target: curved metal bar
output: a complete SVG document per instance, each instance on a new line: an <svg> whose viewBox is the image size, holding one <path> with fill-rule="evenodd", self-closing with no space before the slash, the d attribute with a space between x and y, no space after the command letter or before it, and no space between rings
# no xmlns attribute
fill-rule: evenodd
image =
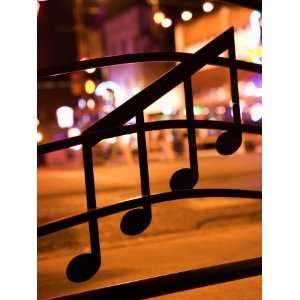
<svg viewBox="0 0 300 300"><path fill-rule="evenodd" d="M154 52L150 53L140 53L120 55L100 58L91 59L82 61L78 61L71 64L55 67L39 69L37 73L38 80L44 78L66 74L77 71L80 71L91 68L100 68L123 64L134 63L153 62L166 61L181 62L187 59L193 55L192 53L176 52ZM250 71L258 73L262 73L262 66L259 64L252 63L239 60L236 60L235 63L238 69ZM230 66L230 62L228 58L220 57L213 58L207 57L206 61L205 59L206 64L211 65L228 67Z"/></svg>
<svg viewBox="0 0 300 300"><path fill-rule="evenodd" d="M77 225L88 222L92 219L98 219L131 209L141 207L145 201L145 197L139 197L105 207L88 210L87 212L75 215L62 219L39 226L37 230L37 236L40 237L52 233ZM181 199L195 198L200 197L223 197L246 198L261 199L262 195L261 191L244 190L234 189L192 189L190 190L181 190L151 195L147 195L147 201L152 204L155 204L168 201L173 201Z"/></svg>
<svg viewBox="0 0 300 300"><path fill-rule="evenodd" d="M52 300L66 300L70 299L75 300L118 299L146 299L191 289L198 288L225 282L261 275L262 273L262 257L257 257L251 259L239 261L196 269L149 278L96 289L75 294L55 298Z"/></svg>
<svg viewBox="0 0 300 300"><path fill-rule="evenodd" d="M229 122L208 120L195 120L191 121L185 120L166 120L164 121L158 121L145 123L141 125L145 131L159 130L163 129L178 128L185 128L189 127L211 129L228 130L237 129L245 133L248 133L262 135L262 128L259 126L247 124L238 124ZM125 125L118 127L100 130L96 130L82 135L66 139L59 141L52 142L40 145L38 145L37 150L38 155L60 150L71 147L77 145L87 143L92 140L101 140L112 137L124 135L137 132L137 125Z"/></svg>

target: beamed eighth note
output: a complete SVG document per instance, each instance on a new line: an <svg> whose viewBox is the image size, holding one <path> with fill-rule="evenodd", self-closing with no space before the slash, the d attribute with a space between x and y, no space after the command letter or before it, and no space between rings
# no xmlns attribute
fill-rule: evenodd
<svg viewBox="0 0 300 300"><path fill-rule="evenodd" d="M169 185L172 191L193 189L199 178L198 161L193 106L193 97L191 79L192 75L222 53L228 49L233 115L234 123L241 125L236 60L234 38L234 29L231 27L212 41L179 64L106 116L92 125L82 133L83 137L102 130L124 126L132 117L136 119L141 192L143 201L141 207L130 210L123 216L120 226L122 232L128 235L135 235L144 231L151 224L152 213L150 198L150 189L146 141L145 136L144 110L153 103L180 83L184 83L185 101L189 152L189 167L178 170L172 175ZM89 219L90 253L81 254L72 259L67 268L67 276L71 281L78 282L88 280L97 272L101 265L101 250L98 224L97 219ZM93 135L92 139L85 139L83 146L83 154L87 207L88 211L96 209L96 201L93 165L92 148L104 138L100 135ZM242 133L237 129L231 129L221 134L216 141L216 150L223 155L233 154L240 146L242 142Z"/></svg>

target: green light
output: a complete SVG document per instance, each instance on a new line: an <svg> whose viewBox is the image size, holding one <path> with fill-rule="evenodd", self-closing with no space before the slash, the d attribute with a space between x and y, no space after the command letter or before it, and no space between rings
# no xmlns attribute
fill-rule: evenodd
<svg viewBox="0 0 300 300"><path fill-rule="evenodd" d="M199 115L203 113L203 109L199 106L194 106L193 110L194 114L195 115Z"/></svg>

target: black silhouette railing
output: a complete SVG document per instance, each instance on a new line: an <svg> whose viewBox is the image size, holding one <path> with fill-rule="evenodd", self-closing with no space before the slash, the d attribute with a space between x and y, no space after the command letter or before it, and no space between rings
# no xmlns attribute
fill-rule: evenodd
<svg viewBox="0 0 300 300"><path fill-rule="evenodd" d="M79 62L73 65L58 68L46 69L38 72L38 78L42 78L85 69L134 62L157 61L180 61L182 62L105 117L88 128L79 136L38 146L38 155L67 148L76 145L82 145L87 205L88 211L39 226L37 230L38 237L59 231L80 224L87 222L89 226L90 248L90 253L81 254L72 259L67 268L66 274L69 280L76 282L81 282L89 279L98 271L101 265L101 246L98 224L98 219L120 212L126 212L121 221L120 227L122 232L127 235L137 235L144 231L151 223L152 215L152 205L160 202L199 197L238 197L260 199L262 195L260 191L233 189L193 189L199 179L196 138L195 131L198 128L217 129L226 131L220 134L216 142L216 150L223 155L229 155L238 150L242 143L242 133L261 134L261 126L242 124L239 103L237 69L241 69L261 73L261 65L235 60L234 28L230 28L194 54L176 53L150 53L118 56ZM130 133L137 133L139 169L140 175L141 197L100 208L96 207L95 189L93 169L92 148L103 139L124 135ZM71 296L75 299L98 299L102 296L106 299L115 299L113 295L117 296L119 292L127 291L129 299L135 298L138 289L140 294L137 298L142 298L169 293L176 291L253 276L261 274L261 257L251 260L163 276L106 288ZM189 158L189 167L178 170L172 176L169 183L171 192L157 194L151 194L149 179L147 151L145 135L147 131L166 129L167 128L186 128L188 132ZM230 83L232 99L233 122L194 120L191 76L207 64L225 66L230 69ZM173 120L144 123L144 110L162 96L182 82L184 86L186 114L186 120ZM131 125L125 124L135 116L137 124ZM228 49L228 58L217 57ZM178 288L168 287L175 282Z"/></svg>

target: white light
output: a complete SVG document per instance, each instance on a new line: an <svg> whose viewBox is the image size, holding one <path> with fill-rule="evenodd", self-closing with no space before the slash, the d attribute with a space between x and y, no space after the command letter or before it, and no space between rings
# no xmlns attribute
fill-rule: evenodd
<svg viewBox="0 0 300 300"><path fill-rule="evenodd" d="M87 103L87 107L91 109L94 109L95 107L95 103L94 99L88 99Z"/></svg>
<svg viewBox="0 0 300 300"><path fill-rule="evenodd" d="M164 19L163 19L161 23L162 27L167 28L169 28L172 24L172 20L170 18L166 18Z"/></svg>
<svg viewBox="0 0 300 300"><path fill-rule="evenodd" d="M172 107L167 105L165 105L162 109L163 114L166 115L171 115L173 111Z"/></svg>
<svg viewBox="0 0 300 300"><path fill-rule="evenodd" d="M73 127L75 128L70 128L68 131L68 137L72 137L80 135L81 133L80 129Z"/></svg>
<svg viewBox="0 0 300 300"><path fill-rule="evenodd" d="M156 24L160 24L165 17L165 14L162 12L156 12L153 17L153 19Z"/></svg>
<svg viewBox="0 0 300 300"><path fill-rule="evenodd" d="M262 105L259 103L255 104L255 105L251 107L250 111L251 119L256 122L257 121L259 121L262 117Z"/></svg>
<svg viewBox="0 0 300 300"><path fill-rule="evenodd" d="M262 88L259 87L255 87L255 90L254 95L257 97L262 97Z"/></svg>
<svg viewBox="0 0 300 300"><path fill-rule="evenodd" d="M80 109L84 109L86 106L86 100L84 98L80 98L78 101L78 106Z"/></svg>
<svg viewBox="0 0 300 300"><path fill-rule="evenodd" d="M103 81L105 82L101 82L97 87L95 91L96 96L100 96L105 97L106 94L107 96L107 89L109 89L113 91L116 102L116 106L118 106L124 102L124 96L123 91L120 86L116 83L112 81Z"/></svg>
<svg viewBox="0 0 300 300"><path fill-rule="evenodd" d="M261 18L261 13L258 11L253 11L250 15L250 21L252 24L255 23L259 22L260 16Z"/></svg>
<svg viewBox="0 0 300 300"><path fill-rule="evenodd" d="M91 69L86 69L85 71L90 74L94 73L96 70L96 68L89 68Z"/></svg>
<svg viewBox="0 0 300 300"><path fill-rule="evenodd" d="M214 5L210 2L205 2L203 5L203 11L207 13L211 12L214 8Z"/></svg>
<svg viewBox="0 0 300 300"><path fill-rule="evenodd" d="M245 96L254 96L255 94L255 90L256 88L254 83L252 82L247 82L245 86L244 93Z"/></svg>
<svg viewBox="0 0 300 300"><path fill-rule="evenodd" d="M134 87L134 89L133 87L131 91L132 93L134 95L140 92L140 88L136 87Z"/></svg>
<svg viewBox="0 0 300 300"><path fill-rule="evenodd" d="M37 133L37 142L39 143L43 140L43 136L42 133L38 132Z"/></svg>
<svg viewBox="0 0 300 300"><path fill-rule="evenodd" d="M40 122L38 118L37 119L37 126L39 126Z"/></svg>
<svg viewBox="0 0 300 300"><path fill-rule="evenodd" d="M260 87L256 87L254 83L252 82L248 82L245 84L244 91L244 95L249 97L253 96L251 97L261 97L262 95L262 88Z"/></svg>
<svg viewBox="0 0 300 300"><path fill-rule="evenodd" d="M116 143L117 139L116 137L114 137L106 139L106 141L107 143L112 144Z"/></svg>
<svg viewBox="0 0 300 300"><path fill-rule="evenodd" d="M249 47L252 49L256 49L260 42L261 37L260 22L259 20L261 16L260 12L256 11L253 11L250 16L250 23L251 35L249 39Z"/></svg>
<svg viewBox="0 0 300 300"><path fill-rule="evenodd" d="M131 139L131 135L129 134L121 136L121 139L124 144L129 144L129 143Z"/></svg>
<svg viewBox="0 0 300 300"><path fill-rule="evenodd" d="M56 110L56 113L58 125L61 128L69 128L73 126L74 120L74 115L73 117L74 112L72 108L67 106L62 106Z"/></svg>
<svg viewBox="0 0 300 300"><path fill-rule="evenodd" d="M192 16L192 12L188 11L183 11L181 15L181 17L183 21L187 21L191 20L193 15Z"/></svg>
<svg viewBox="0 0 300 300"><path fill-rule="evenodd" d="M69 138L74 137L80 135L81 133L80 129L76 128L70 128L68 131L68 137L71 137ZM81 149L82 145L75 145L77 146L69 147L72 149L77 151Z"/></svg>

